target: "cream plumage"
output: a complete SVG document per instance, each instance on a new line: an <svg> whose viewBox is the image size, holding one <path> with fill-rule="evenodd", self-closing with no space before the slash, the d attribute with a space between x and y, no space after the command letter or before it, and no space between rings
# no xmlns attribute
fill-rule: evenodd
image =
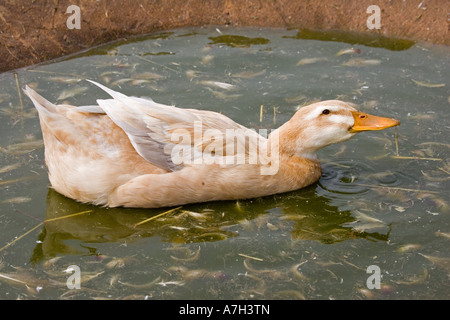
<svg viewBox="0 0 450 320"><path fill-rule="evenodd" d="M385 129L399 124L398 120L373 116L358 112L352 104L334 100L319 102L299 109L289 121L270 134L267 138L239 124L219 113L193 109L184 109L157 103L150 99L130 97L92 81L114 99L97 100L98 105L77 107L68 105L54 105L26 86L24 90L38 110L45 147L45 157L51 185L56 191L78 201L108 206L143 207L160 207L207 201L249 198L290 191L310 185L320 178L321 169L315 152L325 146L347 140L360 131Z"/></svg>

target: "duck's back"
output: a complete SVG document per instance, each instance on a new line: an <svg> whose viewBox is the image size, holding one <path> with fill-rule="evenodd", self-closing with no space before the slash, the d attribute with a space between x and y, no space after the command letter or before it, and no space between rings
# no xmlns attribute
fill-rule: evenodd
<svg viewBox="0 0 450 320"><path fill-rule="evenodd" d="M52 186L55 190L69 197L80 201L98 204L106 204L108 195L117 187L136 176L149 173L163 173L167 171L152 164L141 157L136 151L124 131L120 128L97 106L76 107L68 105L55 105L46 100L30 88L26 87L25 92L31 99L38 111L45 147L45 158L49 173L49 179Z"/></svg>

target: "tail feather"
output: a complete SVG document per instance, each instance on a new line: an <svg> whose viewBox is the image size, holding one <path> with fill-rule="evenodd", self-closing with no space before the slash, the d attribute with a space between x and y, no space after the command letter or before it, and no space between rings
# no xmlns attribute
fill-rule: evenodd
<svg viewBox="0 0 450 320"><path fill-rule="evenodd" d="M35 91L28 86L26 86L23 90L26 95L31 99L34 105L38 111L40 113L44 112L45 113L53 113L57 112L57 108L58 109L56 105L50 102L40 95Z"/></svg>
<svg viewBox="0 0 450 320"><path fill-rule="evenodd" d="M117 92L103 85L91 80L87 79L86 80L97 86L106 92L112 97L119 100L128 98L127 96L119 92Z"/></svg>

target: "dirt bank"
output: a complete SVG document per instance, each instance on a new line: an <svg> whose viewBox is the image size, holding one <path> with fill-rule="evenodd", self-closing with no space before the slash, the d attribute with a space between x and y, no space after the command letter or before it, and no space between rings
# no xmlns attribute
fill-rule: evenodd
<svg viewBox="0 0 450 320"><path fill-rule="evenodd" d="M0 4L0 72L37 63L71 53L115 39L185 26L221 25L244 26L262 26L317 29L337 29L381 34L392 37L426 41L438 44L450 45L449 24L450 0L329 0L325 1L309 0L151 0L127 1L105 0L3 0ZM368 7L373 4L378 5L381 11L381 29L369 30L366 23L371 14L366 12ZM65 13L70 5L79 6L81 20L80 29L69 29L66 23L74 12Z"/></svg>

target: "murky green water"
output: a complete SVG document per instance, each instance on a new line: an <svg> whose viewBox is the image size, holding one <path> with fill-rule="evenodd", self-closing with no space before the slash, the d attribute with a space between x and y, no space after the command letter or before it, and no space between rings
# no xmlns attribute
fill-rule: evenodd
<svg viewBox="0 0 450 320"><path fill-rule="evenodd" d="M266 29L208 29L176 30L107 45L64 59L0 75L0 299L87 299L302 299L445 299L450 297L450 212L449 77L450 50L446 47L399 42L399 47L372 40L366 43L348 38L302 36L297 30ZM188 205L142 224L135 224L168 210L108 209L81 204L66 198L49 189L39 122L31 101L17 90L27 83L51 101L86 105L108 96L87 82L86 77L129 95L151 96L155 101L178 106L219 111L251 129L275 128L289 119L299 105L312 101L338 98L359 104L362 111L400 119L397 156L394 129L363 133L343 144L328 147L319 153L325 173L317 184L299 191L252 200ZM68 289L72 273L64 271L74 264L81 270L81 289ZM374 283L366 269L372 265L378 266L381 273L381 289L371 289L366 285ZM227 90L216 82L232 84Z"/></svg>

